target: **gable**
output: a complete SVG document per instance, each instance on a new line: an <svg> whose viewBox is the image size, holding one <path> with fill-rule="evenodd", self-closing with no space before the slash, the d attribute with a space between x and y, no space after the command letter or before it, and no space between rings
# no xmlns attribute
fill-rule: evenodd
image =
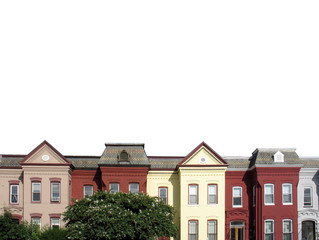
<svg viewBox="0 0 319 240"><path fill-rule="evenodd" d="M62 154L61 154L47 142L45 141L44 141L30 153L25 157L23 161L20 162L21 165L29 165L27 164L34 165L51 165L49 164L56 165L70 165L70 163L64 158Z"/></svg>
<svg viewBox="0 0 319 240"><path fill-rule="evenodd" d="M186 157L179 163L179 166L192 166L196 165L201 166L223 166L228 165L226 161L222 159L219 155L206 144L203 142L196 148Z"/></svg>

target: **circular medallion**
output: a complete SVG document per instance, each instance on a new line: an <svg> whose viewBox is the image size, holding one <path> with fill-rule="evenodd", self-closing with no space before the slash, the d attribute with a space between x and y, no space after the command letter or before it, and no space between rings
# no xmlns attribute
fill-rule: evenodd
<svg viewBox="0 0 319 240"><path fill-rule="evenodd" d="M43 161L48 161L50 159L49 155L43 155L42 158Z"/></svg>

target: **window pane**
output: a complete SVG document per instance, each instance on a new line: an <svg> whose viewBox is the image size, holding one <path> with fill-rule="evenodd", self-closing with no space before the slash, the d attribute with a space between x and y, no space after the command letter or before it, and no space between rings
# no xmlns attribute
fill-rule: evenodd
<svg viewBox="0 0 319 240"><path fill-rule="evenodd" d="M32 201L40 201L41 185L41 183L32 183Z"/></svg>
<svg viewBox="0 0 319 240"><path fill-rule="evenodd" d="M273 194L273 185L265 185L265 194Z"/></svg>
<svg viewBox="0 0 319 240"><path fill-rule="evenodd" d="M10 188L11 192L10 195L10 199L11 203L18 203L18 185L11 185Z"/></svg>
<svg viewBox="0 0 319 240"><path fill-rule="evenodd" d="M84 197L91 196L93 195L93 186L87 185L88 186L84 186Z"/></svg>
<svg viewBox="0 0 319 240"><path fill-rule="evenodd" d="M119 192L119 184L117 183L110 183L110 190L112 193Z"/></svg>
<svg viewBox="0 0 319 240"><path fill-rule="evenodd" d="M195 185L190 185L189 188L189 194L192 195L197 195L197 186Z"/></svg>
<svg viewBox="0 0 319 240"><path fill-rule="evenodd" d="M208 191L209 189L209 195L215 195L216 193L216 185L209 185Z"/></svg>
<svg viewBox="0 0 319 240"><path fill-rule="evenodd" d="M138 193L139 191L139 184L137 183L130 183L129 187L130 193Z"/></svg>
<svg viewBox="0 0 319 240"><path fill-rule="evenodd" d="M304 191L304 206L311 206L312 204L311 188L305 188Z"/></svg>
<svg viewBox="0 0 319 240"><path fill-rule="evenodd" d="M234 188L233 191L233 196L236 197L240 197L241 195L241 188Z"/></svg>
<svg viewBox="0 0 319 240"><path fill-rule="evenodd" d="M60 183L51 183L52 189L52 199L50 200L55 201L59 201L60 199Z"/></svg>
<svg viewBox="0 0 319 240"><path fill-rule="evenodd" d="M167 188L159 188L159 199L165 202L166 204L167 202Z"/></svg>
<svg viewBox="0 0 319 240"><path fill-rule="evenodd" d="M266 221L265 224L265 232L268 233L272 233L273 231L273 222L271 221Z"/></svg>
<svg viewBox="0 0 319 240"><path fill-rule="evenodd" d="M283 193L286 194L290 194L291 192L291 185L290 184L288 185L283 185Z"/></svg>

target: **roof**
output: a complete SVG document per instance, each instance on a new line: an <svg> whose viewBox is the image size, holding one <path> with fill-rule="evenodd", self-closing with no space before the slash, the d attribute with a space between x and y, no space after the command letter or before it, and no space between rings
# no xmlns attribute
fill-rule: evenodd
<svg viewBox="0 0 319 240"><path fill-rule="evenodd" d="M150 156L149 159L151 165L151 169L160 169L171 170L175 170L178 163L182 161L185 157L174 157L156 156L151 157Z"/></svg>
<svg viewBox="0 0 319 240"><path fill-rule="evenodd" d="M229 164L227 169L230 170L234 169L241 170L247 170L249 167L250 161L250 157L240 156L224 156L223 159Z"/></svg>
<svg viewBox="0 0 319 240"><path fill-rule="evenodd" d="M106 147L100 159L99 164L100 165L118 165L135 166L137 165L142 166L148 166L151 164L150 163L144 149L144 144L125 144L109 143L104 145L106 146ZM122 151L123 151L127 152L129 156L129 160L127 161L119 161L119 156Z"/></svg>
<svg viewBox="0 0 319 240"><path fill-rule="evenodd" d="M303 164L303 168L319 168L319 157L302 157L300 158Z"/></svg>
<svg viewBox="0 0 319 240"><path fill-rule="evenodd" d="M10 167L14 168L17 167L21 167L20 162L27 156L25 155L0 155L0 167Z"/></svg>
<svg viewBox="0 0 319 240"><path fill-rule="evenodd" d="M291 166L302 165L302 162L296 152L296 148L258 148L252 153L252 157L250 159L250 167L255 166L261 165L264 166ZM277 152L281 152L284 156L284 162L282 162L278 163L274 162L274 156Z"/></svg>
<svg viewBox="0 0 319 240"><path fill-rule="evenodd" d="M99 159L100 161L100 156L65 156L65 157L68 161L72 163L73 166L77 169L96 169L100 166L98 166Z"/></svg>

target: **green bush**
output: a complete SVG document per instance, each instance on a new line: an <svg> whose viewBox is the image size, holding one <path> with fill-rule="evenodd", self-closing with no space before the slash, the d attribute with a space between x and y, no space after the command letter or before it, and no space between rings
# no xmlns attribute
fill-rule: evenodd
<svg viewBox="0 0 319 240"><path fill-rule="evenodd" d="M41 232L40 236L40 240L63 240L67 239L66 234L67 234L67 230L62 228L44 228Z"/></svg>

